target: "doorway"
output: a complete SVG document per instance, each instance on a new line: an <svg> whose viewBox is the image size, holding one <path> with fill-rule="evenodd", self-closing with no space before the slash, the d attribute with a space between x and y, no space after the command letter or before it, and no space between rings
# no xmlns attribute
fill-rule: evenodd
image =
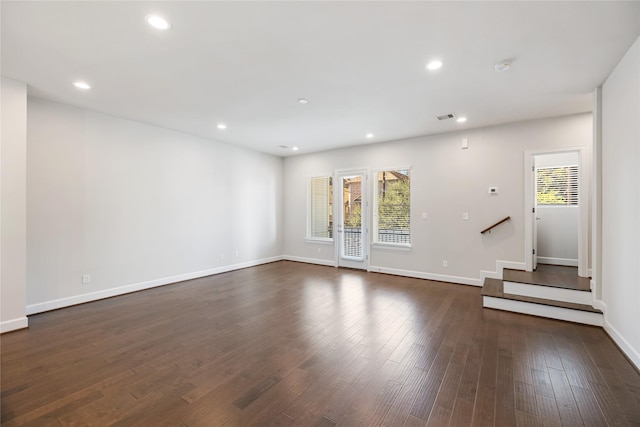
<svg viewBox="0 0 640 427"><path fill-rule="evenodd" d="M576 148L539 152L525 152L525 264L527 272L535 270L539 264L578 267L578 276L588 278L588 205L588 177L585 146Z"/></svg>
<svg viewBox="0 0 640 427"><path fill-rule="evenodd" d="M368 187L366 170L337 171L334 188L335 212L337 237L336 241L337 247L336 253L338 258L336 264L340 267L344 267L367 270L368 260L368 229L367 225Z"/></svg>

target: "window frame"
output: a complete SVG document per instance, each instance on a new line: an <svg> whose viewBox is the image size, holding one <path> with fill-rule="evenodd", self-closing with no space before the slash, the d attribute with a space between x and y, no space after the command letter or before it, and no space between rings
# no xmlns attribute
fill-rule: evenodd
<svg viewBox="0 0 640 427"><path fill-rule="evenodd" d="M411 195L412 179L412 167L406 165L400 166L371 169L372 195L371 227L372 231L371 236L371 246L377 248L395 250L411 250L412 246L412 239L411 235L412 229L411 225L412 221L412 199ZM378 193L379 189L378 174L381 172L388 172L391 171L406 171L409 178L409 243L402 243L379 241L379 212Z"/></svg>
<svg viewBox="0 0 640 427"><path fill-rule="evenodd" d="M334 178L333 173L327 173L323 174L316 174L308 177L306 184L306 228L305 241L316 243L334 244L334 237L321 237L313 236L312 224L313 196L313 179L329 179L331 182L330 187L327 192L330 202L328 213L332 219L334 215L333 196L334 188Z"/></svg>

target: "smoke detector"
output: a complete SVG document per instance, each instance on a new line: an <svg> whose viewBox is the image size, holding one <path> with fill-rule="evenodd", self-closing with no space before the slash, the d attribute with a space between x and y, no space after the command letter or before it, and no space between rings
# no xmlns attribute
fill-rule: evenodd
<svg viewBox="0 0 640 427"><path fill-rule="evenodd" d="M504 60L499 62L494 65L494 68L496 72L503 72L509 70L511 67L511 61L509 60Z"/></svg>

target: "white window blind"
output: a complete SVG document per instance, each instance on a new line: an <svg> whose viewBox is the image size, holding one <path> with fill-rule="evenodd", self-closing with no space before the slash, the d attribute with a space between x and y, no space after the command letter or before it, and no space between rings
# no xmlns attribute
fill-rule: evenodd
<svg viewBox="0 0 640 427"><path fill-rule="evenodd" d="M410 174L408 169L404 170L386 170L377 172L376 193L376 206L374 226L375 230L374 236L376 243L384 243L406 245L410 244Z"/></svg>
<svg viewBox="0 0 640 427"><path fill-rule="evenodd" d="M579 201L578 198L579 191L578 168L577 164L572 166L552 167L536 168L536 201L537 205L577 206Z"/></svg>
<svg viewBox="0 0 640 427"><path fill-rule="evenodd" d="M332 202L333 196L332 177L329 176L325 177L315 177L311 179L310 192L310 213L309 230L308 234L310 238L329 239L333 237L332 228Z"/></svg>

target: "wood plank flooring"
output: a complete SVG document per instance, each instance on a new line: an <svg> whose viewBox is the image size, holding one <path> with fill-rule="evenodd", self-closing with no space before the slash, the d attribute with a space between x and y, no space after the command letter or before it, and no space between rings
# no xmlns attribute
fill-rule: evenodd
<svg viewBox="0 0 640 427"><path fill-rule="evenodd" d="M282 425L317 426L507 426L640 425L640 376L600 328L483 309L480 288L283 261L104 300L30 317L30 329L1 336L1 421L3 426L91 425L96 426L255 426Z"/></svg>
<svg viewBox="0 0 640 427"><path fill-rule="evenodd" d="M558 266L554 265L538 264L537 269L532 272L523 271L519 270L505 269L503 275L504 281L509 281L513 282L535 284L545 286L549 286L584 291L590 291L590 279L578 276L578 267Z"/></svg>

